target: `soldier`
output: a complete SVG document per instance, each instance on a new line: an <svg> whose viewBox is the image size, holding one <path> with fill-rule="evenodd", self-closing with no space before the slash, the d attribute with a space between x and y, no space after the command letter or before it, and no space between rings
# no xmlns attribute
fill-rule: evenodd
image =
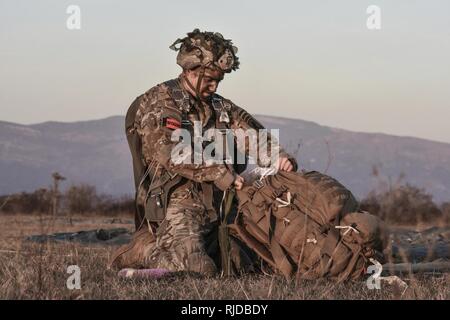
<svg viewBox="0 0 450 320"><path fill-rule="evenodd" d="M191 132L195 121L199 121L204 131L211 128L222 129L263 129L262 125L244 110L228 100L215 93L225 74L238 69L237 49L230 40L226 40L219 33L203 32L196 29L184 38L176 40L170 48L178 51L177 62L183 70L179 77L157 85L135 100L128 111L126 122L126 131L133 158L134 173L136 188L136 224L137 232L132 243L118 252L113 260L117 266L126 267L139 266L149 268L162 268L175 271L192 271L207 274L214 274L220 265L217 236L218 214L223 204L223 192L231 188L241 189L245 180L238 173L242 171L242 166L223 163L207 164L177 163L171 156L178 142L172 140L172 133L178 129L185 129ZM278 170L297 171L297 162L280 148L279 160L276 165ZM233 240L230 249L243 259L249 260L237 244L237 240ZM247 143L241 151L247 155L249 146ZM235 259L234 264L245 263L239 259Z"/></svg>

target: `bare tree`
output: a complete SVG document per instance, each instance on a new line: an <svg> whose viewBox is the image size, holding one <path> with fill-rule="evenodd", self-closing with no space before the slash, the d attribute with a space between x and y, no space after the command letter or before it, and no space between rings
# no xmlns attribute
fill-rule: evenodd
<svg viewBox="0 0 450 320"><path fill-rule="evenodd" d="M57 172L52 173L53 182L52 199L52 212L53 218L56 218L58 211L58 207L60 195L59 190L59 182L67 179L61 175Z"/></svg>

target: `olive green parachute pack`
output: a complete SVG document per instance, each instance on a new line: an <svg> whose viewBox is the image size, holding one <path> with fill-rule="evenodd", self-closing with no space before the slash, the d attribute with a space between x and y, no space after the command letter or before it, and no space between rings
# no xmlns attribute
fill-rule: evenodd
<svg viewBox="0 0 450 320"><path fill-rule="evenodd" d="M382 221L375 216L358 210L359 205L352 193L336 180L324 174L315 171L307 172L279 172L274 175L269 175L255 181L236 193L239 203L238 214L230 228L233 234L256 252L265 262L288 278L316 279L324 277L340 281L360 278L365 274L367 266L372 265L371 258L381 262L384 232Z"/></svg>

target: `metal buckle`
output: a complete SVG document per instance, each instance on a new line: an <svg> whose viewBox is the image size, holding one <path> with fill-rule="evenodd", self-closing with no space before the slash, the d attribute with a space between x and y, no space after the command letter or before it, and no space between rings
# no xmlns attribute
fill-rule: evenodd
<svg viewBox="0 0 450 320"><path fill-rule="evenodd" d="M219 133L224 136L225 135L227 135L228 131L228 129L216 129L218 133Z"/></svg>
<svg viewBox="0 0 450 320"><path fill-rule="evenodd" d="M182 125L182 127L185 127L192 126L192 124L190 120L185 119L181 121Z"/></svg>
<svg viewBox="0 0 450 320"><path fill-rule="evenodd" d="M176 173L172 174L168 171L164 172L168 175L170 180L174 179L178 174Z"/></svg>
<svg viewBox="0 0 450 320"><path fill-rule="evenodd" d="M264 183L260 180L255 180L253 183L253 184L258 190L262 188L264 185Z"/></svg>

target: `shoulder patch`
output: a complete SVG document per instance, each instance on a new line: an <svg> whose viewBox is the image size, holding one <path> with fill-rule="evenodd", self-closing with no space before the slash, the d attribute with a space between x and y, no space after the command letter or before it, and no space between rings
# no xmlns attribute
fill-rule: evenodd
<svg viewBox="0 0 450 320"><path fill-rule="evenodd" d="M162 127L173 130L180 129L181 127L181 122L177 119L173 117L168 116L161 118L161 123Z"/></svg>

